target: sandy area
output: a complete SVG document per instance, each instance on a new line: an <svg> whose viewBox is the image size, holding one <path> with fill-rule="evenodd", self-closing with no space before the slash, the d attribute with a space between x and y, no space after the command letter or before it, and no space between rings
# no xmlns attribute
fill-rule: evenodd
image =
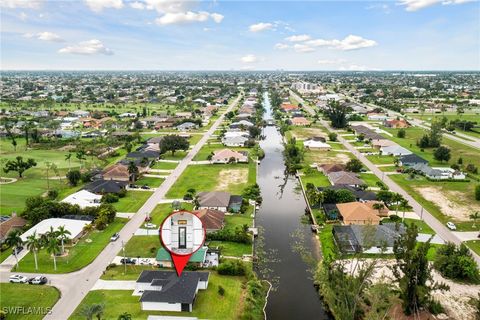
<svg viewBox="0 0 480 320"><path fill-rule="evenodd" d="M437 291L433 293L433 297L441 303L449 317L453 319L463 320L474 319L474 308L468 303L472 297L477 297L478 292L480 292L480 285L470 285L457 283L444 278L437 272L433 269L433 278L435 282L444 283L450 287L450 289L446 291ZM381 260L374 275L374 282L384 281L385 282L390 282L394 279L390 267L396 261L392 260ZM346 267L349 273L354 266L353 260L352 259Z"/></svg>
<svg viewBox="0 0 480 320"><path fill-rule="evenodd" d="M439 207L442 213L455 219L461 221L469 221L469 215L473 212L480 211L480 205L472 203L466 200L464 195L462 192L454 191L443 191L441 187L429 186L431 187L416 187L415 190L421 194L425 199L434 203Z"/></svg>
<svg viewBox="0 0 480 320"><path fill-rule="evenodd" d="M221 170L219 173L217 180L217 189L222 190L229 189L227 188L231 185L236 185L246 183L248 180L248 170L247 168L244 168L240 169L235 169Z"/></svg>
<svg viewBox="0 0 480 320"><path fill-rule="evenodd" d="M314 150L310 150L305 152L305 157L310 158L312 163L313 162L320 164L342 163L345 164L350 160L350 157L345 153L336 152L335 154L324 152L326 151Z"/></svg>
<svg viewBox="0 0 480 320"><path fill-rule="evenodd" d="M312 137L322 137L327 138L328 136L322 129L318 128L297 128L291 131L293 137L294 137L298 140L305 140Z"/></svg>

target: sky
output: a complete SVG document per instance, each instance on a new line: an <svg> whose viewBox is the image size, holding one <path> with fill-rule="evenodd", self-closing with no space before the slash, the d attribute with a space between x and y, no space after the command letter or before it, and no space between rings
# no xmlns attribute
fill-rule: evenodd
<svg viewBox="0 0 480 320"><path fill-rule="evenodd" d="M0 33L0 70L280 70L356 70L480 70L480 2L469 0L393 0L384 2L366 1L260 1L106 0L70 0L58 1L36 0L0 0Z"/></svg>

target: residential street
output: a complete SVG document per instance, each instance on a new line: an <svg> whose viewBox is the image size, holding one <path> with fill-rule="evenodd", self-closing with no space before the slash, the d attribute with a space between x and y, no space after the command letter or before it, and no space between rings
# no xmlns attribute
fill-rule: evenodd
<svg viewBox="0 0 480 320"><path fill-rule="evenodd" d="M389 187L391 191L401 194L409 203L412 207L414 212L419 216L446 242L452 242L458 244L462 243L460 238L459 238L419 204L419 203L385 174L376 166L369 161L364 155L357 150L341 136L339 134L338 140L350 151L373 173ZM303 99L292 91L290 91L294 98L304 104L305 102ZM332 132L332 129L327 121L322 120L320 123ZM480 265L480 256L471 250L472 253L478 265ZM306 110L312 114L316 112L309 106L304 105Z"/></svg>
<svg viewBox="0 0 480 320"><path fill-rule="evenodd" d="M164 197L167 192L186 168L193 158L207 141L223 120L225 114L234 109L240 100L241 94L230 105L227 109L214 123L195 146L191 149L187 155L171 173L161 186L157 188L153 194L130 220L120 232L120 239L115 242L109 243L106 247L92 263L79 271L67 274L51 275L47 275L51 285L57 287L61 292L61 297L52 309L52 313L46 316L44 319L68 319L86 295L92 288L100 277L106 268L122 248L122 244L127 243L137 230L141 226L145 220L146 214L152 212L157 205ZM4 271L0 271L0 282L7 282L10 275L15 273Z"/></svg>

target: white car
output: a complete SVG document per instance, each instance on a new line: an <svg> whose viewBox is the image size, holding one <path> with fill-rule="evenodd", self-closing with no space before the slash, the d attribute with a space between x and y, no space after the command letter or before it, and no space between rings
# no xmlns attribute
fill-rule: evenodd
<svg viewBox="0 0 480 320"><path fill-rule="evenodd" d="M13 275L9 277L9 282L12 283L26 283L28 280L28 278L24 276L20 275Z"/></svg>
<svg viewBox="0 0 480 320"><path fill-rule="evenodd" d="M456 230L456 226L455 224L451 222L447 222L446 224L447 228L449 228L451 230Z"/></svg>
<svg viewBox="0 0 480 320"><path fill-rule="evenodd" d="M150 229L155 228L157 227L155 224L149 223L145 223L145 228L152 228Z"/></svg>

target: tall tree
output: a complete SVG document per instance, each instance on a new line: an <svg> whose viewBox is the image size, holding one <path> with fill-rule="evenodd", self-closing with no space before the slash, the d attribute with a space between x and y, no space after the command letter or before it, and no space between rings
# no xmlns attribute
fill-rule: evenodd
<svg viewBox="0 0 480 320"><path fill-rule="evenodd" d="M72 233L63 226L59 226L57 230L57 234L58 238L61 242L61 251L63 255L65 252L64 245L64 241L69 239L68 235L72 235L70 234Z"/></svg>
<svg viewBox="0 0 480 320"><path fill-rule="evenodd" d="M417 243L418 229L415 224L408 225L405 233L395 240L393 249L396 261L392 268L393 274L398 284L400 292L400 297L404 311L408 315L415 314L428 304L431 298L430 294L432 290L443 289L449 288L442 284L434 283L432 275L432 268L428 263L427 254L430 247L430 240L424 243Z"/></svg>
<svg viewBox="0 0 480 320"><path fill-rule="evenodd" d="M349 108L345 105L340 104L338 101L332 100L328 102L327 108L325 111L325 113L330 120L331 122L332 127L337 128L343 128L347 127L348 123L347 117L349 110Z"/></svg>
<svg viewBox="0 0 480 320"><path fill-rule="evenodd" d="M55 272L57 270L56 257L56 255L60 253L60 249L59 242L58 238L55 236L51 236L46 239L48 239L45 245L47 252L53 256L54 268Z"/></svg>
<svg viewBox="0 0 480 320"><path fill-rule="evenodd" d="M27 237L26 243L27 249L31 251L33 253L34 257L35 266L35 270L38 270L38 266L37 255L40 250L42 246L42 242L40 238L39 236L38 238L36 231L34 231L31 235Z"/></svg>
<svg viewBox="0 0 480 320"><path fill-rule="evenodd" d="M27 159L27 161L24 161L22 156L17 156L15 160L8 160L5 164L3 170L6 174L7 173L11 171L14 171L18 173L19 178L22 178L25 171L31 168L36 166L37 164L35 160L31 158Z"/></svg>
<svg viewBox="0 0 480 320"><path fill-rule="evenodd" d="M23 243L23 241L20 236L22 231L18 229L14 229L14 230L8 233L5 242L7 245L13 248L14 255L16 260L16 269L18 269L19 265L17 250Z"/></svg>
<svg viewBox="0 0 480 320"><path fill-rule="evenodd" d="M132 161L131 160L128 166L128 171L130 175L130 179L133 181L136 181L136 179L139 173L139 170L135 163Z"/></svg>
<svg viewBox="0 0 480 320"><path fill-rule="evenodd" d="M69 172L71 168L71 161L72 153L69 152L69 153L65 155L65 161L68 161L69 165L68 170Z"/></svg>
<svg viewBox="0 0 480 320"><path fill-rule="evenodd" d="M184 151L188 150L189 146L189 143L187 139L183 137L176 135L166 135L159 143L160 153L163 154L167 152L167 151L171 151L172 157L176 151L180 150L184 150Z"/></svg>
<svg viewBox="0 0 480 320"><path fill-rule="evenodd" d="M82 168L83 161L86 160L86 154L85 150L80 150L76 152L76 157L80 162L80 168Z"/></svg>

